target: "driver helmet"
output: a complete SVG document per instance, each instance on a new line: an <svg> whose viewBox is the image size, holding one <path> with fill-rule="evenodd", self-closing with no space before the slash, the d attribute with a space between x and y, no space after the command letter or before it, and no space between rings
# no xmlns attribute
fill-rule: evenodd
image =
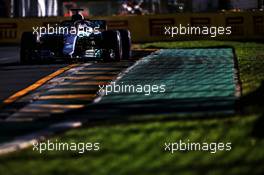
<svg viewBox="0 0 264 175"><path fill-rule="evenodd" d="M80 20L84 20L84 19L83 15L79 14L79 13L72 15L72 21L75 21L73 22Z"/></svg>

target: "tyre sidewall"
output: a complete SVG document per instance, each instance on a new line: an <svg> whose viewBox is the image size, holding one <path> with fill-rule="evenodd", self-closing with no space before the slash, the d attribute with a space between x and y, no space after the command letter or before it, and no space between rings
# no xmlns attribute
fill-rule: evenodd
<svg viewBox="0 0 264 175"><path fill-rule="evenodd" d="M120 32L122 44L122 54L123 52L122 58L123 60L127 60L131 58L131 35L129 30L123 29L119 29L118 31Z"/></svg>

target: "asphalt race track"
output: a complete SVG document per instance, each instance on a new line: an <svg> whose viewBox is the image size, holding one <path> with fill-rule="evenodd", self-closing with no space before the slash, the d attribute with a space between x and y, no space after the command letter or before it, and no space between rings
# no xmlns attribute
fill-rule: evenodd
<svg viewBox="0 0 264 175"><path fill-rule="evenodd" d="M43 129L48 128L53 121L49 120L46 122L28 122L30 118L20 118L18 120L11 114L30 117L35 120L44 116L49 116L53 114L63 113L69 110L77 109L83 107L83 104L91 103L91 97L95 96L97 91L98 85L94 84L96 82L91 82L91 84L81 85L76 85L76 89L71 88L67 83L70 81L80 82L94 78L99 82L101 78L104 81L109 81L122 70L134 63L139 58L149 54L150 52L141 51L133 52L133 60L121 63L126 67L118 66L120 63L116 63L118 68L114 68L112 72L111 70L114 66L110 63L98 63L94 61L82 65L74 63L70 65L62 62L39 65L21 65L19 61L19 47L0 47L0 102L1 100L0 109L0 143L10 141L16 137L25 135ZM40 103L46 102L48 104L36 104L28 105L35 101L38 96L38 89L46 91L45 87L50 90L45 97L41 97ZM51 86L52 82L55 86L59 81L63 81L64 85L58 86L56 89ZM69 99L73 104L62 104L59 102L64 101L69 103ZM63 99L62 94L67 93L66 99ZM70 66L73 68L64 74L64 71L67 71ZM51 83L44 84L52 79ZM76 71L76 75L71 74ZM9 104L4 104L7 100ZM84 94L81 98L80 93ZM82 67L84 69L79 71ZM64 81L65 78L68 82ZM3 120L9 118L9 120Z"/></svg>
<svg viewBox="0 0 264 175"><path fill-rule="evenodd" d="M19 63L19 47L0 47L0 53L1 53L0 58L0 62L1 66L3 64L9 64L13 63L15 64Z"/></svg>
<svg viewBox="0 0 264 175"><path fill-rule="evenodd" d="M44 77L50 74L58 69L66 66L66 64L61 64L39 65L20 65L19 60L19 47L0 47L0 97L0 101L2 101L20 90L21 90L27 87L43 77Z"/></svg>

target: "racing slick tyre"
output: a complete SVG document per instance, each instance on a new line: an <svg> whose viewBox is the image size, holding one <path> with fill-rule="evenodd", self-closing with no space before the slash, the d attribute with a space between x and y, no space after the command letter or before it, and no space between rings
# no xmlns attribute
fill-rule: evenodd
<svg viewBox="0 0 264 175"><path fill-rule="evenodd" d="M37 39L35 35L31 32L24 32L22 35L21 39L20 50L20 62L23 64L28 64L33 63L34 59L33 58L33 53L36 47L37 43Z"/></svg>
<svg viewBox="0 0 264 175"><path fill-rule="evenodd" d="M121 36L119 31L109 30L110 31L105 31L102 33L103 39L103 44L104 44L103 48L104 48L106 53L104 54L103 59L105 61L120 61L122 58L122 49Z"/></svg>
<svg viewBox="0 0 264 175"><path fill-rule="evenodd" d="M117 30L119 31L121 36L122 50L122 58L123 60L127 60L131 58L131 35L129 30L123 29L119 29L121 30Z"/></svg>

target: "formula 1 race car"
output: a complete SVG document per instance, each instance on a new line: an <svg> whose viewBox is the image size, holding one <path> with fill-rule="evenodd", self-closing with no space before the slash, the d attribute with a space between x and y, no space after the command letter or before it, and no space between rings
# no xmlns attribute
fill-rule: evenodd
<svg viewBox="0 0 264 175"><path fill-rule="evenodd" d="M34 32L23 32L21 39L20 58L21 62L26 64L41 61L59 59L73 60L77 59L85 60L98 59L102 59L105 61L119 61L122 59L129 59L131 56L131 38L129 30L122 29L118 30L107 30L106 21L102 20L85 20L83 16L78 12L83 10L81 9L71 9L76 14L72 15L72 20L63 21L60 25L44 27L39 27L33 28Z"/></svg>

